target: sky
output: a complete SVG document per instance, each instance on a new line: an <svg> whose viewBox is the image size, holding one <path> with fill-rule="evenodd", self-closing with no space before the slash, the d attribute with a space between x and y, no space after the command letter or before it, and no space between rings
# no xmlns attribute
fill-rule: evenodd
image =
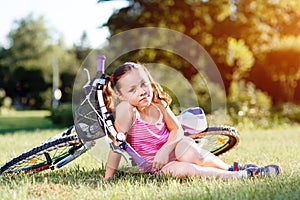
<svg viewBox="0 0 300 200"><path fill-rule="evenodd" d="M112 2L97 3L97 0L8 0L0 0L1 7L0 8L0 45L6 47L8 46L7 36L11 29L15 28L14 21L27 17L31 13L35 19L41 16L44 17L46 28L58 35L53 35L53 38L62 36L66 45L71 47L74 43L78 45L83 32L86 31L89 43L94 49L104 42L109 34L106 28L101 29L98 27L107 21L115 9L123 7L127 5L127 2L122 0L116 0Z"/></svg>

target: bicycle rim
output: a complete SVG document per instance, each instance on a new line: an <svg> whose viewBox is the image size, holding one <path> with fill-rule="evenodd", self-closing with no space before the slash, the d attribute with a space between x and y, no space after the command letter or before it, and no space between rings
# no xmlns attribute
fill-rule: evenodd
<svg viewBox="0 0 300 200"><path fill-rule="evenodd" d="M240 140L239 134L237 130L235 128L228 126L210 126L204 131L200 133L189 135L189 137L193 138L197 144L200 148L205 149L217 156L222 154L230 150L236 146L237 146Z"/></svg>
<svg viewBox="0 0 300 200"><path fill-rule="evenodd" d="M58 138L52 141L46 142L33 148L28 150L13 158L0 167L0 174L7 173L19 173L24 172L24 173L40 171L48 169L54 169L53 165L74 152L78 148L82 145L81 144L78 139L77 135L68 135L70 136L65 136L61 138Z"/></svg>

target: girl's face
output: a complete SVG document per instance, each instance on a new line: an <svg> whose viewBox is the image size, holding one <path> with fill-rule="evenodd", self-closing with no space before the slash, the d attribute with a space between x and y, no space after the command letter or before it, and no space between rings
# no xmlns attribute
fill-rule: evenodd
<svg viewBox="0 0 300 200"><path fill-rule="evenodd" d="M119 88L119 96L121 100L125 100L129 102L132 106L139 108L137 109L142 109L147 106L149 106L152 101L153 95L153 91L150 80L145 72L142 68L136 68L138 69L133 69L121 77L118 82Z"/></svg>

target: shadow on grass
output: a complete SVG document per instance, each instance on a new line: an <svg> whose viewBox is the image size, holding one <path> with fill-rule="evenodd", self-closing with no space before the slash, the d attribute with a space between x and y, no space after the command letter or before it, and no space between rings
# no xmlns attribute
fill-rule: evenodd
<svg viewBox="0 0 300 200"><path fill-rule="evenodd" d="M77 168L64 169L57 169L53 171L47 170L40 172L29 173L25 174L25 173L6 174L0 175L0 184L7 185L23 182L38 182L42 183L49 182L56 184L61 184L65 185L69 184L76 185L85 185L93 187L100 184L117 184L125 181L134 184L137 182L140 184L149 184L149 182L163 182L172 177L166 177L145 173L138 173L126 171L120 171L116 172L114 178L108 181L104 181L103 178L105 173L105 169L100 167L98 169L86 170L77 166Z"/></svg>
<svg viewBox="0 0 300 200"><path fill-rule="evenodd" d="M36 130L53 129L57 129L66 128L70 126L71 125L61 124L53 124L49 116L45 115L42 111L40 115L38 111L36 111L32 112L32 115L28 114L28 110L27 112L17 112L16 114L8 116L0 116L0 134L4 134L13 133L17 131L32 131Z"/></svg>

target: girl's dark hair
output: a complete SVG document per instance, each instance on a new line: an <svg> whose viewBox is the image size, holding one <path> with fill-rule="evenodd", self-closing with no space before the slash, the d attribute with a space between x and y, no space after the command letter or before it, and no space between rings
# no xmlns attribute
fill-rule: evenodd
<svg viewBox="0 0 300 200"><path fill-rule="evenodd" d="M105 104L110 112L111 111L113 110L113 93L114 89L118 91L120 90L118 83L119 79L128 72L132 70L133 69L137 69L141 68L144 70L148 77L151 83L151 85L153 89L153 101L156 103L160 103L163 101L169 106L172 100L169 95L165 92L159 84L155 82L147 69L143 64L131 62L127 62L117 68L111 76L107 78L105 88L104 86L103 92Z"/></svg>

